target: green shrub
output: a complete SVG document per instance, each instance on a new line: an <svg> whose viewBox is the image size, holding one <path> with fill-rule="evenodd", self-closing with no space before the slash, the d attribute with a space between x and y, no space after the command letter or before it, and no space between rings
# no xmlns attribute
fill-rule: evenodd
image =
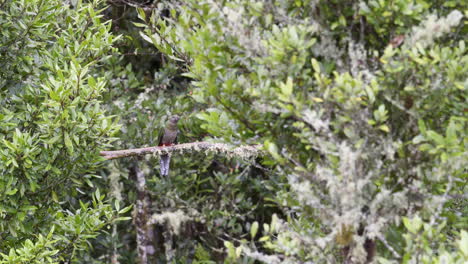
<svg viewBox="0 0 468 264"><path fill-rule="evenodd" d="M73 260L77 251L87 248L88 240L96 236L99 230L116 219L111 206L103 203L104 196L97 194L92 207L78 200L82 199L91 201L94 185L96 169L102 165L99 150L108 146L118 128L113 118L105 113L100 102L102 93L106 91L106 84L101 76L100 69L113 49L112 44L117 38L109 33L110 23L101 21L102 16L97 10L102 1L84 4L79 1L73 7L60 1L30 0L26 1L2 1L0 12L0 64L2 69L0 75L0 201L0 241L1 263L57 263L61 260Z"/></svg>

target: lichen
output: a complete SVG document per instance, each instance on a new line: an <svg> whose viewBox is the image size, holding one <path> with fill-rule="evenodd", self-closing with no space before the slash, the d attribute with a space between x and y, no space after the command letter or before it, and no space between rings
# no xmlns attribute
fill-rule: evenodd
<svg viewBox="0 0 468 264"><path fill-rule="evenodd" d="M446 17L439 18L435 15L429 15L425 21L420 25L414 28L413 29L408 40L406 43L409 47L415 46L417 43L423 48L430 45L438 38L450 32L452 28L458 25L463 17L463 15L459 10L454 10Z"/></svg>
<svg viewBox="0 0 468 264"><path fill-rule="evenodd" d="M156 223L163 224L167 223L170 227L172 232L177 235L179 235L181 231L181 225L186 222L192 220L193 220L193 216L189 216L181 210L179 208L176 212L168 211L158 214L153 214L151 218L151 223Z"/></svg>

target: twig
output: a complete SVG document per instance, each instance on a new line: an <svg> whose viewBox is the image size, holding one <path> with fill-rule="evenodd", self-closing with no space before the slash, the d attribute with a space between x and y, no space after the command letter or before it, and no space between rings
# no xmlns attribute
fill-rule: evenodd
<svg viewBox="0 0 468 264"><path fill-rule="evenodd" d="M189 143L167 146L158 146L142 148L111 151L101 151L100 155L109 160L133 156L141 156L149 154L158 155L176 152L178 153L187 152L195 152L206 151L223 153L229 156L234 156L247 159L261 155L260 145L232 146L222 143L200 142L193 142Z"/></svg>
<svg viewBox="0 0 468 264"><path fill-rule="evenodd" d="M389 102L399 109L405 112L409 115L413 117L414 118L418 118L418 116L414 113L412 111L408 110L403 106L388 96L386 95L383 97Z"/></svg>
<svg viewBox="0 0 468 264"><path fill-rule="evenodd" d="M392 254L394 258L399 259L401 259L401 257L397 252L387 241L383 235L379 235L378 238L387 248Z"/></svg>

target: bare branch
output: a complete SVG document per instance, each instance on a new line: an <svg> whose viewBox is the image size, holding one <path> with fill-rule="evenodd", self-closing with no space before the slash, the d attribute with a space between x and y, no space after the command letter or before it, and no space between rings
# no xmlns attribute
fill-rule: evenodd
<svg viewBox="0 0 468 264"><path fill-rule="evenodd" d="M141 156L149 154L158 155L170 153L199 152L204 151L222 153L229 157L239 157L244 159L248 159L262 154L261 152L260 145L232 146L222 143L200 142L193 142L189 143L167 146L158 146L142 148L111 151L101 151L100 155L109 160L133 156Z"/></svg>

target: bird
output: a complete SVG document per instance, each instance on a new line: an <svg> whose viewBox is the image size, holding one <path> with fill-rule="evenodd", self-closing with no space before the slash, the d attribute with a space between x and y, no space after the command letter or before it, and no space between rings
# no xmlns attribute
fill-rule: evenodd
<svg viewBox="0 0 468 264"><path fill-rule="evenodd" d="M159 141L158 146L170 146L177 142L177 137L179 130L178 132L177 124L180 118L178 115L172 115L167 122L165 128L164 128L159 135ZM160 157L160 172L162 176L168 176L169 172L170 157L169 154L162 154Z"/></svg>

